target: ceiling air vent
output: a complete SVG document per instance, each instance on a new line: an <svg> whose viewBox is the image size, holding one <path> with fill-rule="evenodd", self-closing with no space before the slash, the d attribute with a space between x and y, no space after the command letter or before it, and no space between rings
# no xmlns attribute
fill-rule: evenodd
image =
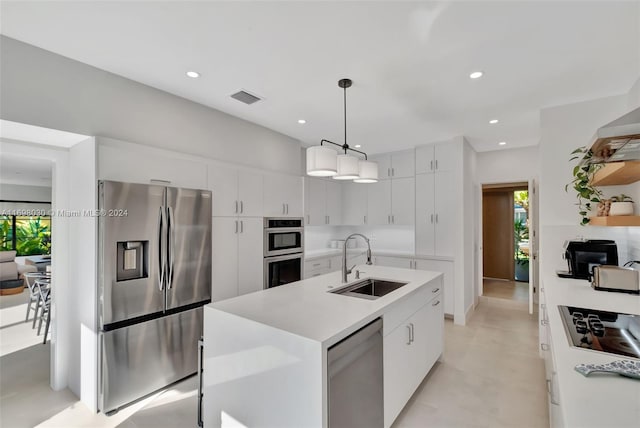
<svg viewBox="0 0 640 428"><path fill-rule="evenodd" d="M261 100L262 99L258 97L243 90L241 90L231 95L231 98L233 98L246 104L249 105Z"/></svg>

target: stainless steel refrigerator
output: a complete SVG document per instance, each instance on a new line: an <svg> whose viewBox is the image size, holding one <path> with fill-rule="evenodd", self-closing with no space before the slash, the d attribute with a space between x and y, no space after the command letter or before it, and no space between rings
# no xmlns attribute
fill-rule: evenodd
<svg viewBox="0 0 640 428"><path fill-rule="evenodd" d="M210 191L108 181L99 181L99 302L100 350L98 406L102 412L109 413L154 391L195 373L197 369L198 341L202 334L203 324L203 306L211 301L211 236L212 196Z"/></svg>

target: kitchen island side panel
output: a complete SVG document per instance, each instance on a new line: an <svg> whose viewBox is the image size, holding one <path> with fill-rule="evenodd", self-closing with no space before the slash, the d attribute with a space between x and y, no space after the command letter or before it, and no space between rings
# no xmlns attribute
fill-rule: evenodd
<svg viewBox="0 0 640 428"><path fill-rule="evenodd" d="M203 421L206 428L225 426L276 427L320 427L325 425L323 407L324 377L322 343L209 307L205 307L204 322L203 397Z"/></svg>

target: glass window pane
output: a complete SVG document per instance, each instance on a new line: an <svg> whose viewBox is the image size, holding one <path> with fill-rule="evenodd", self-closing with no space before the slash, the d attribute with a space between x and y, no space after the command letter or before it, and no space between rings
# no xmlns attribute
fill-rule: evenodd
<svg viewBox="0 0 640 428"><path fill-rule="evenodd" d="M12 216L0 216L0 251L13 250L13 235L12 220Z"/></svg>
<svg viewBox="0 0 640 428"><path fill-rule="evenodd" d="M51 224L50 217L38 217L16 216L16 249L19 256L49 254L51 245Z"/></svg>

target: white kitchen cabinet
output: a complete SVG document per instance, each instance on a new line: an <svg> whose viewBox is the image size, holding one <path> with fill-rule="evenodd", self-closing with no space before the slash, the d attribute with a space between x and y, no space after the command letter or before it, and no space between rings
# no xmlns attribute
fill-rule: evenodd
<svg viewBox="0 0 640 428"><path fill-rule="evenodd" d="M443 294L442 298L443 302L444 312L453 316L455 307L454 302L454 294L455 296L454 287L454 262L446 260L438 260L415 258L413 264L413 268L420 270L443 272Z"/></svg>
<svg viewBox="0 0 640 428"><path fill-rule="evenodd" d="M98 146L98 177L102 180L109 180L149 184L156 180L162 181L161 185L198 189L207 189L207 163L172 156L165 151L142 146L125 144L114 141L105 141L101 139Z"/></svg>
<svg viewBox="0 0 640 428"><path fill-rule="evenodd" d="M440 292L430 294L429 300L414 313L383 337L384 387L384 426L389 428L443 351L443 319L442 306L440 302Z"/></svg>
<svg viewBox="0 0 640 428"><path fill-rule="evenodd" d="M213 217L213 242L212 269L213 273L212 294L212 301L218 301L263 289L263 247L255 243L262 243L263 227L262 218L224 217Z"/></svg>
<svg viewBox="0 0 640 428"><path fill-rule="evenodd" d="M394 153L376 156L370 159L378 162L379 179L414 177L415 171L414 151L411 150Z"/></svg>
<svg viewBox="0 0 640 428"><path fill-rule="evenodd" d="M367 185L367 225L411 225L414 223L415 209L415 182L414 178L396 178L389 180L383 180Z"/></svg>
<svg viewBox="0 0 640 428"><path fill-rule="evenodd" d="M351 182L347 182L342 184L342 224L347 225L362 225L367 224L368 200L367 194L368 192L368 187L373 184L363 184Z"/></svg>
<svg viewBox="0 0 640 428"><path fill-rule="evenodd" d="M391 181L391 223L397 225L413 225L415 218L415 180L412 176L411 178L393 178Z"/></svg>
<svg viewBox="0 0 640 428"><path fill-rule="evenodd" d="M417 147L415 151L415 174L432 173L440 171L451 171L457 169L457 166L462 164L458 147L454 141L445 141L447 142L438 143Z"/></svg>
<svg viewBox="0 0 640 428"><path fill-rule="evenodd" d="M298 176L294 176L275 174L264 174L264 216L269 217L303 217L303 195L302 178Z"/></svg>
<svg viewBox="0 0 640 428"><path fill-rule="evenodd" d="M209 188L213 194L213 216L233 216L262 217L263 213L263 198L262 175L254 172L218 165L209 165L208 170L208 176Z"/></svg>
<svg viewBox="0 0 640 428"><path fill-rule="evenodd" d="M455 181L454 173L450 171L443 171L433 174L416 174L416 193L415 210L416 238L415 242L417 254L453 257L454 253L455 242L460 232L456 226L457 216Z"/></svg>
<svg viewBox="0 0 640 428"><path fill-rule="evenodd" d="M444 312L450 315L454 314L455 303L454 298L455 293L454 290L454 261L429 259L414 257L374 256L374 264L376 265L409 269L414 269L439 272L443 272L443 293L441 298Z"/></svg>
<svg viewBox="0 0 640 428"><path fill-rule="evenodd" d="M367 225L386 225L391 224L391 180L381 180L375 183L367 184Z"/></svg>
<svg viewBox="0 0 640 428"><path fill-rule="evenodd" d="M305 177L304 182L304 190L305 224L309 226L324 225L338 225L342 224L342 184L336 181Z"/></svg>

